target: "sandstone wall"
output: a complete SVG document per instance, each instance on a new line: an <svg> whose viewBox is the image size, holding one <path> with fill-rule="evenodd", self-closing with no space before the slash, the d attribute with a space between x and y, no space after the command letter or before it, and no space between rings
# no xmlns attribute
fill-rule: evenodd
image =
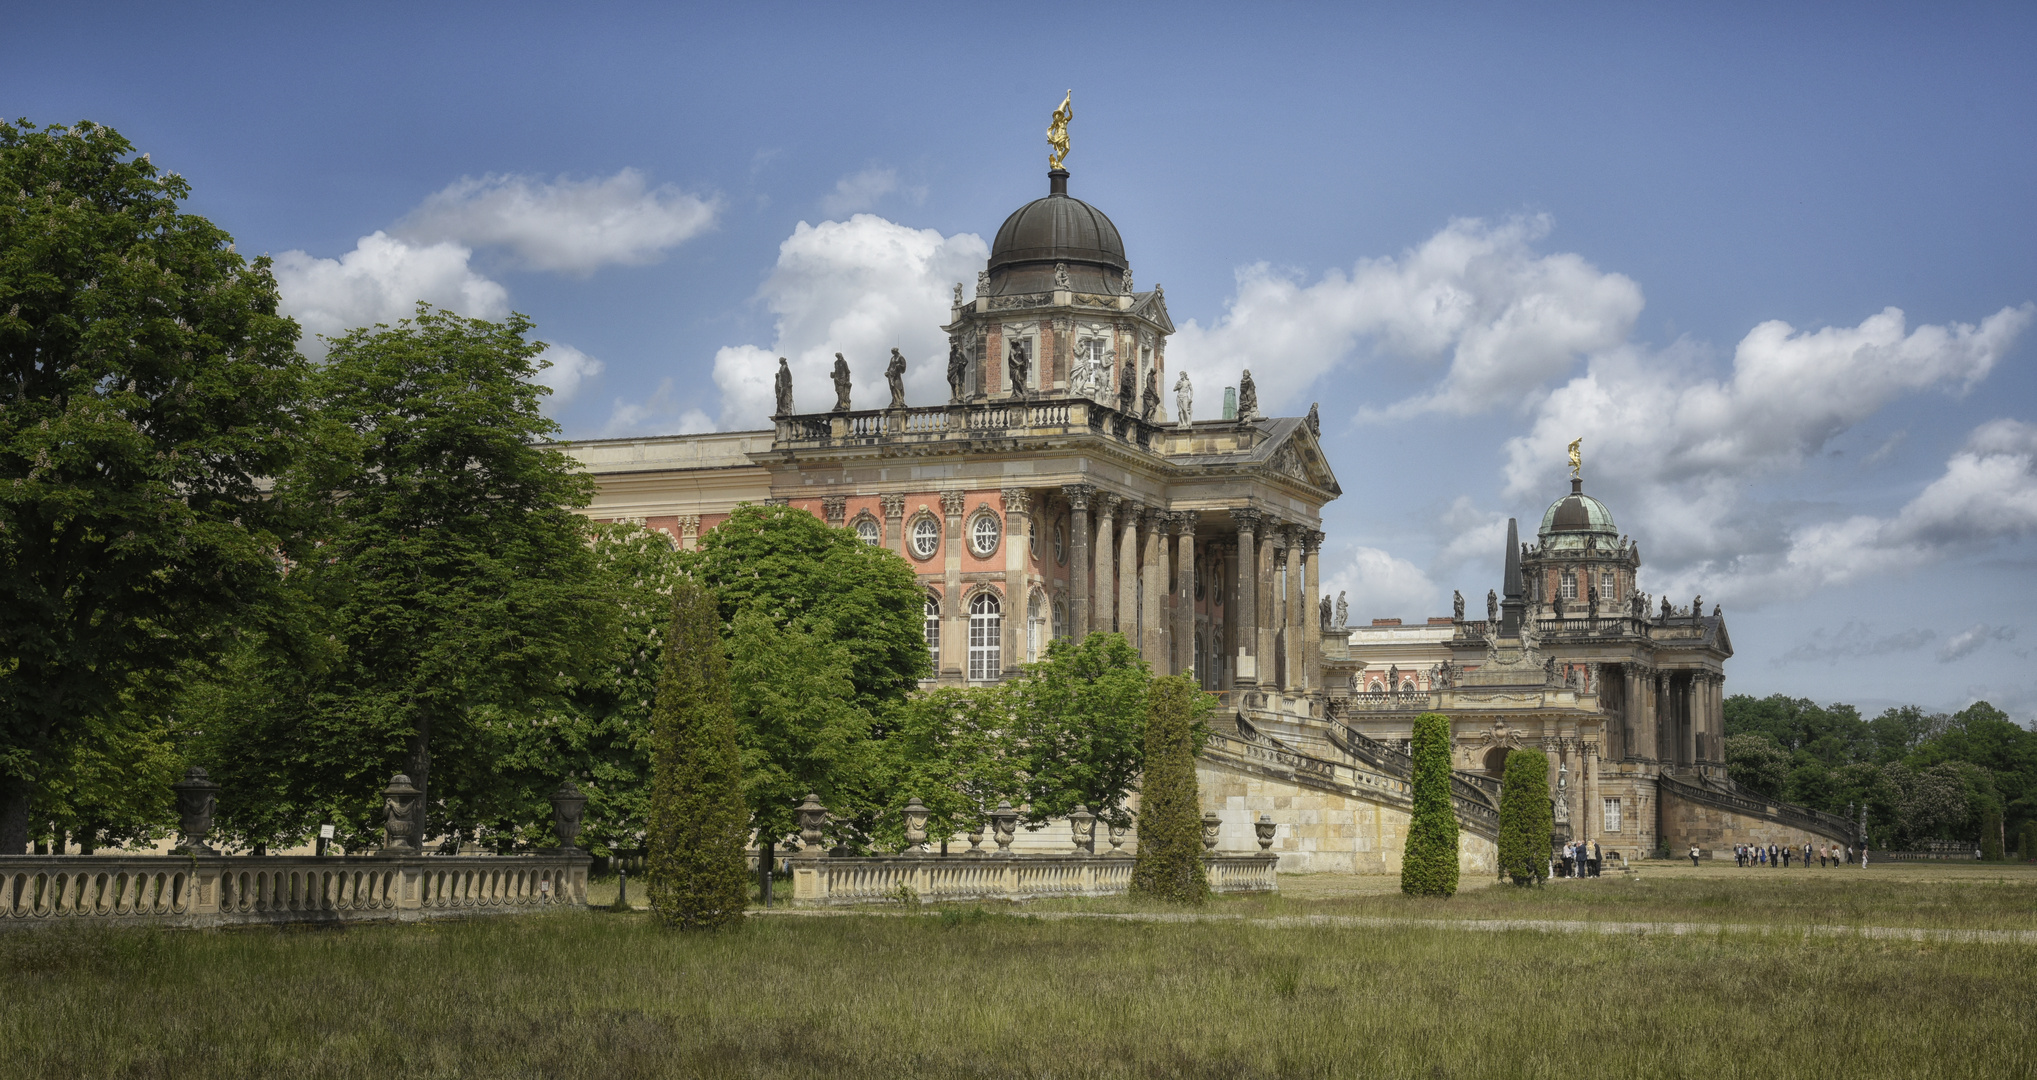
<svg viewBox="0 0 2037 1080"><path fill-rule="evenodd" d="M1807 841L1817 848L1834 843L1836 838L1778 822L1739 813L1683 798L1666 788L1661 795L1661 830L1672 857L1685 858L1694 843L1711 858L1732 859L1735 844L1788 845L1800 851Z"/></svg>
<svg viewBox="0 0 2037 1080"><path fill-rule="evenodd" d="M1280 856L1280 873L1328 873L1399 874L1409 816L1403 809L1274 779L1241 773L1198 760L1198 782L1202 806L1222 818L1218 847L1220 852L1250 852L1260 850L1252 824L1262 813L1271 815L1277 826L1272 850ZM1460 829L1460 870L1465 877L1496 873L1496 845L1484 838Z"/></svg>

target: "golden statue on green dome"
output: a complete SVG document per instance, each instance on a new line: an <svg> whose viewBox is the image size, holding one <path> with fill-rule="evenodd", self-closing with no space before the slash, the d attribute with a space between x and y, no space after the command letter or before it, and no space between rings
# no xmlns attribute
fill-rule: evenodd
<svg viewBox="0 0 2037 1080"><path fill-rule="evenodd" d="M1053 150L1050 154L1050 169L1065 169L1064 161L1069 149L1068 123L1072 116L1072 89L1067 92L1063 102L1054 112L1051 125L1047 132L1047 138Z"/></svg>
<svg viewBox="0 0 2037 1080"><path fill-rule="evenodd" d="M1580 437L1570 443L1568 449L1568 460L1573 479L1581 478L1581 448L1582 438Z"/></svg>

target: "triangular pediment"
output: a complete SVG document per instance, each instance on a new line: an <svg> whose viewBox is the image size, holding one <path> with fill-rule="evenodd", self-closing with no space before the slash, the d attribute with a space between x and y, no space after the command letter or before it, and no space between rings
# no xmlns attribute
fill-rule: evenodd
<svg viewBox="0 0 2037 1080"><path fill-rule="evenodd" d="M1167 311L1163 292L1156 290L1150 292L1135 294L1134 302L1130 310L1131 314L1145 319L1159 327L1162 333L1169 334L1173 333L1175 328Z"/></svg>
<svg viewBox="0 0 2037 1080"><path fill-rule="evenodd" d="M1264 460L1268 468L1308 485L1335 495L1341 495L1341 489L1316 436L1305 421L1295 421L1285 425L1288 429L1266 445Z"/></svg>

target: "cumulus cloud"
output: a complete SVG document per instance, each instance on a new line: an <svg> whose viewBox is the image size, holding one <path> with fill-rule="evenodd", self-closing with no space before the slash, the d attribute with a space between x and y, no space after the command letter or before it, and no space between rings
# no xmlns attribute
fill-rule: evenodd
<svg viewBox="0 0 2037 1080"><path fill-rule="evenodd" d="M1308 386L1361 353L1447 367L1433 390L1366 416L1399 416L1430 412L1468 414L1531 397L1547 382L1571 371L1579 359L1623 342L1644 305L1641 290L1629 277L1601 271L1576 254L1538 254L1532 247L1552 226L1546 215L1491 225L1475 219L1456 220L1418 247L1395 258L1360 260L1349 273L1334 269L1313 285L1262 262L1236 271L1237 290L1224 315L1205 328L1193 319L1182 325L1169 346L1169 362L1203 386L1234 384L1240 368L1251 368L1265 410L1295 408Z"/></svg>
<svg viewBox="0 0 2037 1080"><path fill-rule="evenodd" d="M907 401L922 404L946 400L947 339L939 328L949 320L952 284L971 280L988 258L988 245L974 233L945 236L933 229L913 229L874 215L858 214L845 221L801 222L780 247L777 264L758 294L776 318L775 341L767 348L749 343L718 349L713 376L722 396L721 423L728 428L761 427L773 410L773 380L778 356L789 358L798 409L819 412L835 402L830 377L834 353L843 352L854 376L853 401L862 408L889 402L883 371L894 346L908 359Z"/></svg>
<svg viewBox="0 0 2037 1080"><path fill-rule="evenodd" d="M646 398L632 399L616 398L603 432L604 438L648 434L691 434L716 430L713 420L701 409L687 406L676 394L674 381L668 378L662 381L654 393Z"/></svg>
<svg viewBox="0 0 2037 1080"><path fill-rule="evenodd" d="M1411 562L1377 548L1360 546L1353 549L1350 561L1341 568L1326 574L1323 588L1328 596L1348 591L1352 625L1361 625L1373 618L1401 618L1419 622L1431 613L1437 594L1436 586L1426 573Z"/></svg>
<svg viewBox="0 0 2037 1080"><path fill-rule="evenodd" d="M491 174L476 178L464 178L431 195L396 226L399 234L425 243L444 242L505 249L524 267L584 276L605 265L640 265L658 260L666 251L713 227L719 211L719 200L688 194L669 184L651 187L642 172L626 167L613 176L578 180L563 176L550 181L528 176Z"/></svg>
<svg viewBox="0 0 2037 1080"><path fill-rule="evenodd" d="M901 184L896 169L873 167L838 179L834 190L822 199L821 208L829 218L838 218L874 209L882 198L900 190ZM915 202L924 197L925 188L917 188L908 193L915 196Z"/></svg>
<svg viewBox="0 0 2037 1080"><path fill-rule="evenodd" d="M1951 663L1971 654L1992 642L2012 642L2018 634L2016 628L1991 626L1985 623L1979 623L1953 636L1938 652L1937 659L1942 663Z"/></svg>
<svg viewBox="0 0 2037 1080"><path fill-rule="evenodd" d="M1911 652L1922 649L1936 638L1936 632L1926 628L1912 628L1881 635L1870 625L1858 619L1851 619L1836 632L1828 632L1822 627L1813 630L1806 640L1777 657L1774 662L1778 666L1796 663L1819 662L1835 664L1843 660Z"/></svg>
<svg viewBox="0 0 2037 1080"><path fill-rule="evenodd" d="M507 290L470 268L471 249L451 242L415 243L378 231L359 240L354 250L334 259L314 257L301 250L284 251L274 259L282 312L298 320L305 333L301 346L308 355L322 356L325 350L317 335L336 336L356 327L392 322L412 315L419 300L471 317L497 319L509 313Z"/></svg>
<svg viewBox="0 0 2037 1080"><path fill-rule="evenodd" d="M535 381L551 388L553 393L548 401L551 406L563 405L578 393L585 382L600 374L605 369L601 361L570 345L552 344L541 355L541 359L550 365L539 372Z"/></svg>

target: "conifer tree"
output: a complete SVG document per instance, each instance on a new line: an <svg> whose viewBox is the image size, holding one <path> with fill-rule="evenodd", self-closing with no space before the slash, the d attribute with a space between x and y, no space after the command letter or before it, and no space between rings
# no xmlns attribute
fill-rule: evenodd
<svg viewBox="0 0 2037 1080"><path fill-rule="evenodd" d="M1539 882L1547 877L1553 821L1547 780L1548 758L1539 751L1516 749L1508 754L1504 771L1500 812L1499 858L1501 873L1509 877L1515 885L1525 886Z"/></svg>
<svg viewBox="0 0 2037 1080"><path fill-rule="evenodd" d="M665 665L653 719L653 783L648 834L648 890L652 911L668 925L689 929L720 927L741 919L747 900L745 845L750 823L741 790L742 776L720 619L713 594L690 577L681 577L673 590L674 618L666 640Z"/></svg>
<svg viewBox="0 0 2037 1080"><path fill-rule="evenodd" d="M1138 850L1130 889L1134 895L1175 902L1203 903L1211 893L1202 859L1198 787L1194 759L1206 731L1200 717L1207 707L1205 698L1189 676L1154 679L1149 690L1138 829Z"/></svg>
<svg viewBox="0 0 2037 1080"><path fill-rule="evenodd" d="M1441 714L1425 713L1417 717L1413 725L1412 758L1413 809L1404 853L1401 882L1404 893L1411 896L1453 897L1459 883L1459 828L1451 801L1450 721Z"/></svg>

